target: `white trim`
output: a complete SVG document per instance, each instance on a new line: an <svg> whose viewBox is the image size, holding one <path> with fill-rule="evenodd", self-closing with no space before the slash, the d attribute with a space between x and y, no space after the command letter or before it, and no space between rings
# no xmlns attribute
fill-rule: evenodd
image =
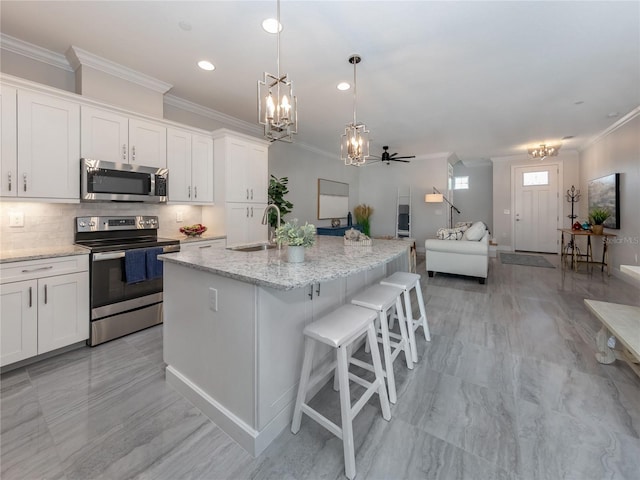
<svg viewBox="0 0 640 480"><path fill-rule="evenodd" d="M7 51L62 69L66 71L73 72L74 70L66 59L65 55L55 52L5 34L0 32L0 48Z"/></svg>
<svg viewBox="0 0 640 480"><path fill-rule="evenodd" d="M119 78L135 83L144 87L163 94L172 88L172 85L147 75L98 56L72 45L66 52L66 57L73 70L77 70L80 66L87 66Z"/></svg>
<svg viewBox="0 0 640 480"><path fill-rule="evenodd" d="M630 121L640 114L640 105L626 115L620 119L615 123L595 136L590 139L582 146L577 151L582 152L591 146L610 134Z"/></svg>

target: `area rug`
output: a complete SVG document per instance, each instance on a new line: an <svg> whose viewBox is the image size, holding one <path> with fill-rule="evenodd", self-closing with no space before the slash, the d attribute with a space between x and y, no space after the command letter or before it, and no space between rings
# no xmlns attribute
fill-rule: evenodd
<svg viewBox="0 0 640 480"><path fill-rule="evenodd" d="M504 253L500 252L500 259L502 264L513 264L518 265L539 267L550 268L555 268L547 259L541 256L535 255L520 254Z"/></svg>

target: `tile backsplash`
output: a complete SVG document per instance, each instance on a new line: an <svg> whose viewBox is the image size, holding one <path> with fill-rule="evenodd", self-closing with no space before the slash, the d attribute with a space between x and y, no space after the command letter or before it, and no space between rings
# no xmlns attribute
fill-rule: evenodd
<svg viewBox="0 0 640 480"><path fill-rule="evenodd" d="M0 250L10 250L28 248L53 247L68 245L74 243L74 217L83 216L110 215L158 215L160 227L158 235L162 237L176 237L180 235L179 230L181 226L202 222L202 207L198 206L181 205L88 203L72 204L25 202L11 202L3 201L0 206L1 219L0 224ZM10 227L10 216L14 213L22 213L24 217L24 227ZM183 218L181 222L176 221L178 214ZM210 232L215 231L215 227L208 225Z"/></svg>

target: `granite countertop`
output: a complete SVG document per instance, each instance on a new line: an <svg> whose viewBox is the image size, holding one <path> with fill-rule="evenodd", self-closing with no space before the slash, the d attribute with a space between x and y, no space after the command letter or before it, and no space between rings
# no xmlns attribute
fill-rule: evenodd
<svg viewBox="0 0 640 480"><path fill-rule="evenodd" d="M315 246L305 249L305 263L287 263L287 247L253 252L242 252L230 250L221 246L203 251L184 251L158 256L164 261L181 265L250 283L282 290L300 288L313 283L327 281L375 268L403 255L407 255L409 244L401 240L373 240L373 245L366 247L343 245L343 237L318 236Z"/></svg>
<svg viewBox="0 0 640 480"><path fill-rule="evenodd" d="M2 250L0 253L0 263L4 263L51 258L57 257L79 255L87 255L90 253L89 249L76 245L71 244L66 246L20 249Z"/></svg>

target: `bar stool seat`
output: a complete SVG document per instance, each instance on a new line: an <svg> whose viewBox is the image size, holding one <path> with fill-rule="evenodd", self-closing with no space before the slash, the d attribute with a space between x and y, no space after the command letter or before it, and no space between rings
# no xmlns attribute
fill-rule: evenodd
<svg viewBox="0 0 640 480"><path fill-rule="evenodd" d="M413 362L418 362L417 347L414 332L420 327L422 327L426 342L431 340L430 332L427 321L427 317L422 292L420 285L420 275L407 272L397 272L381 281L380 284L397 287L403 289L403 293L405 308L405 316L411 349ZM413 316L410 295L410 290L415 288L420 317L414 320Z"/></svg>
<svg viewBox="0 0 640 480"><path fill-rule="evenodd" d="M410 350L409 341L403 315L402 305L400 298L403 292L401 288L379 284L371 286L355 295L351 301L352 304L367 308L377 312L378 318L376 322L379 327L377 341L383 345L384 366L390 402L395 404L397 400L393 363L400 353L404 352L407 368L413 369L413 362ZM389 331L389 313L397 315L399 319L400 335ZM351 360L354 364L359 365L357 360ZM360 366L367 369L366 364ZM368 343L372 346L376 343ZM372 352L376 349L372 347Z"/></svg>
<svg viewBox="0 0 640 480"><path fill-rule="evenodd" d="M302 413L306 414L342 440L346 475L351 480L356 475L353 433L353 420L374 393L378 393L384 420L391 420L390 407L385 386L381 361L377 348L372 351L372 368L375 373L375 380L371 383L349 372L350 357L348 351L351 345L366 334L370 342L376 343L374 324L377 314L371 310L353 305L344 305L306 326L303 332L305 336L305 350L298 392L292 420L291 432L295 434L300 430ZM332 371L336 371L340 386L341 428L309 406L306 400L307 393L312 390L321 382L325 380ZM320 369L311 377L316 341L336 348L336 360ZM366 388L364 393L352 407L351 405L349 379Z"/></svg>

